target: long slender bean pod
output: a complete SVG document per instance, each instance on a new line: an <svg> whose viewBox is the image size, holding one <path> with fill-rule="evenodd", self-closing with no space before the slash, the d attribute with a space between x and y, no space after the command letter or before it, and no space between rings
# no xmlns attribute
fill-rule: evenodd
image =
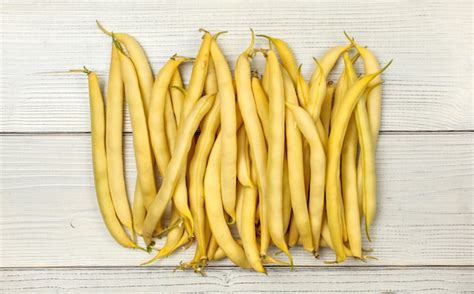
<svg viewBox="0 0 474 294"><path fill-rule="evenodd" d="M189 193L191 213L192 213L195 226L195 233L197 240L197 244L202 256L207 256L206 249L206 243L204 237L206 219L204 203L204 178L207 161L216 137L217 131L220 124L220 104L218 99L216 99L213 106L203 121L201 129L201 133L197 141L194 154L190 163L189 170Z"/></svg>
<svg viewBox="0 0 474 294"><path fill-rule="evenodd" d="M182 224L182 220L176 206L172 205L171 215L170 219L170 223L168 228L169 232L167 233L166 240L165 244L153 258L143 264L149 264L159 259L159 258L167 256L173 252L176 247L179 243L183 236L184 228ZM170 93L169 95L168 93L166 101L165 123L167 134L168 144L172 149L174 146L177 130L176 123L176 119L173 113ZM175 195L182 193L184 191L179 191L176 188ZM187 197L186 189L184 192L185 197Z"/></svg>
<svg viewBox="0 0 474 294"><path fill-rule="evenodd" d="M255 99L252 89L252 79L249 58L253 48L254 38L252 30L252 38L251 43L249 46L239 57L236 64L235 71L237 94L237 100L250 146L252 157L257 173L257 183L260 190L260 194L265 195L266 187L266 165L267 155L265 137L259 118L256 102L254 101L258 100L260 105L260 110L263 114L267 110L263 94L262 92L258 93L259 97ZM258 88L260 85L254 85Z"/></svg>
<svg viewBox="0 0 474 294"><path fill-rule="evenodd" d="M347 235L349 243L353 256L361 258L362 254L361 246L362 246L360 226L360 220L358 204L357 177L357 170L356 166L357 162L357 146L358 142L357 137L357 131L355 119L356 114L353 114L348 124L342 149L341 170L342 193L343 199L345 220L346 220ZM345 66L345 68L347 87L351 87L355 82L357 78L348 53L346 51L343 55Z"/></svg>
<svg viewBox="0 0 474 294"><path fill-rule="evenodd" d="M370 240L369 228L372 223L375 216L377 199L376 198L376 187L375 142L371 132L370 121L367 108L366 109L367 96L369 96L370 91L365 93L361 97L356 108L356 121L361 151L362 175L362 196L363 210L365 217L365 226L368 239Z"/></svg>
<svg viewBox="0 0 474 294"><path fill-rule="evenodd" d="M265 161L259 160L258 163L261 166L257 170L257 178L259 202L257 214L259 215L260 227L260 250L261 256L265 257L270 243L270 237L266 217L266 211L264 203L264 188L266 185L266 161L267 145L262 145L260 143L256 145L255 150L259 149L260 156ZM265 138L266 143L268 144L269 140L268 116L269 118L268 109L268 99L259 79L255 75L252 79L252 89L255 101L255 104ZM256 166L257 164L256 159L253 159ZM255 149L251 147L252 153ZM255 133L255 130L250 131ZM252 155L253 158L256 155Z"/></svg>
<svg viewBox="0 0 474 294"><path fill-rule="evenodd" d="M283 84L283 80L279 62L275 54L272 50L268 50L267 55L267 64L269 68L269 134L268 156L267 163L267 183L264 198L264 203L267 207L267 218L271 238L274 244L287 255L292 265L292 257L285 240L285 234L283 226L283 175L285 147L285 96Z"/></svg>
<svg viewBox="0 0 474 294"><path fill-rule="evenodd" d="M236 109L235 96L231 73L224 55L219 47L215 38L213 38L211 44L211 54L216 71L218 87L218 96L220 101L221 107L222 152L221 169L221 185L224 209L231 218L232 223L235 219L236 188L237 174L237 139L236 116Z"/></svg>
<svg viewBox="0 0 474 294"><path fill-rule="evenodd" d="M123 229L116 215L112 201L109 186L109 181L107 171L107 159L105 143L105 116L104 103L100 88L98 79L95 73L90 71L84 67L84 72L88 77L89 92L92 145L92 157L94 174L94 178L97 198L100 210L105 224L113 238L122 246L132 248L137 248L136 244L132 242Z"/></svg>
<svg viewBox="0 0 474 294"><path fill-rule="evenodd" d="M187 116L202 94L207 77L207 74L210 56L210 46L212 38L210 33L200 28L200 31L204 32L203 40L197 56L194 63L188 88L186 92L181 112L179 125ZM185 224L186 230L190 236L194 235L194 227L192 215L188 204L187 193L184 193L185 189L187 192L186 181L186 173L184 169L183 172L179 177L177 190L184 192L178 194L173 197L175 203L180 213L185 219Z"/></svg>
<svg viewBox="0 0 474 294"><path fill-rule="evenodd" d="M362 189L359 189L362 195L362 211L365 216L365 221L366 235L370 241L369 227L375 215L376 209L376 183L375 160L375 152L378 133L380 127L381 105L381 87L377 87L381 82L381 76L376 76L369 84L366 94L362 96L357 105L356 110L356 120L361 150L359 161L358 178L359 184ZM379 72L380 66L374 54L366 48L361 47L351 39L346 33L346 36L356 48L358 52L363 58L365 70L367 74ZM349 69L353 69L346 59ZM375 91L371 90L374 86ZM370 105L369 101L373 102Z"/></svg>
<svg viewBox="0 0 474 294"><path fill-rule="evenodd" d="M179 179L180 173L185 170L186 161L190 150L195 131L196 131L202 119L212 106L215 96L213 95L208 95L202 98L201 98L183 123L178 132L172 157L169 163L164 176L162 185L156 197L150 206L144 223L143 236L146 243L149 244L151 240L153 229L156 224L161 218L172 195Z"/></svg>
<svg viewBox="0 0 474 294"><path fill-rule="evenodd" d="M205 206L209 223L211 228L212 233L218 245L233 262L240 267L246 268L250 267L243 249L234 239L230 231L225 218L221 195L220 183L219 179L221 175L220 168L221 170L221 140L222 136L220 134L215 142L209 158L204 181L204 187L205 191L204 195L205 199Z"/></svg>
<svg viewBox="0 0 474 294"><path fill-rule="evenodd" d="M135 157L137 168L138 179L140 186L140 192L142 193L145 206L146 209L156 196L156 187L153 166L152 152L150 146L150 141L145 111L142 100L136 71L131 59L118 49L121 65L121 70L128 107L129 107L130 117L133 133L133 141L135 153ZM119 44L115 43L118 48Z"/></svg>
<svg viewBox="0 0 474 294"><path fill-rule="evenodd" d="M309 208L309 212L311 225L313 244L316 255L318 254L324 208L324 197L326 158L323 146L321 142L314 123L309 113L304 110L304 109L293 104L287 103L287 107L290 109L301 132L308 142L310 147L310 164L311 170L310 185Z"/></svg>
<svg viewBox="0 0 474 294"><path fill-rule="evenodd" d="M370 237L368 228L373 221L376 211L376 200L375 163L374 165L376 146L377 144L381 121L381 105L382 91L381 87L374 87L381 82L381 76L375 77L368 86L374 88L368 92L366 99L367 114L370 126L369 125L372 136L372 142L373 146L368 146L366 146L364 154L368 154L367 158L364 158L365 161L370 161L373 163L358 164L366 169L362 173L362 168L358 169L358 179L360 179L363 193L362 206L366 221L366 232L369 239ZM369 49L359 46L357 43L353 42L354 45L364 61L364 66L366 74L377 73L380 69L380 65L374 53ZM361 143L369 144L369 140L366 136L363 143L361 140ZM363 115L362 107L361 110L356 112L360 115ZM365 179L366 173L369 173L369 179ZM361 128L367 129L367 126L362 125ZM359 162L361 162L363 156L361 156ZM366 204L365 200L371 202Z"/></svg>
<svg viewBox="0 0 474 294"><path fill-rule="evenodd" d="M96 22L100 29L106 34L112 37L116 41L125 46L136 70L145 116L148 116L148 113L152 86L153 82L153 74L145 53L143 49L137 41L130 35L123 33L109 33L97 20ZM134 230L139 234L141 234L143 224L144 216L146 212L145 205L145 197L140 187L140 177L137 177L135 188L133 207L132 211ZM159 222L157 225L157 230L160 230L161 226ZM150 195L146 198L149 199Z"/></svg>
<svg viewBox="0 0 474 294"><path fill-rule="evenodd" d="M107 171L109 179L109 184L112 200L117 216L122 224L131 231L133 231L132 218L130 207L128 200L125 182L123 156L123 115L124 99L123 84L120 66L120 58L118 54L116 46L112 45L112 49L107 94L106 123L106 132L105 139L107 159Z"/></svg>
<svg viewBox="0 0 474 294"><path fill-rule="evenodd" d="M291 203L294 213L293 215L295 224L297 228L304 248L308 251L313 252L314 250L309 213L307 205L305 184L304 179L303 154L303 142L300 131L297 126L292 112L286 108L286 142L288 165L289 186L291 198ZM283 70L283 76L286 102L297 105L298 101L294 87L288 74Z"/></svg>

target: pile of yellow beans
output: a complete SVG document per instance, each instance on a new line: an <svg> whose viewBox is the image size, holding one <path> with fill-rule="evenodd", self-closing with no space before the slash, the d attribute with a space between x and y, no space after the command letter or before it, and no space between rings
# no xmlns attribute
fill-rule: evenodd
<svg viewBox="0 0 474 294"><path fill-rule="evenodd" d="M177 266L202 273L209 262L227 258L240 267L265 273L265 264L293 265L291 249L300 244L311 256L318 257L321 247L330 247L335 253L335 262L343 262L348 256L364 260L361 226L365 226L365 235L370 240L369 230L376 214L376 185L375 154L381 115L381 74L390 63L382 69L373 52L346 35L348 43L330 49L319 59L314 58L314 71L309 79L305 79L288 43L275 37L251 34L250 43L237 58L233 73L219 45L223 32L214 34L202 29L201 45L195 58L172 55L154 77L144 50L136 39L126 33L111 33L97 23L100 29L113 40L107 89L107 104L103 99L97 75L85 67L78 71L87 73L89 84L93 165L97 198L104 222L113 238L122 246L157 253L143 264L150 264L196 242L194 258ZM130 114L137 174L133 198L127 195L124 172L123 147L124 100ZM179 67L184 63L193 63L188 85L183 84ZM344 69L335 82L327 78L340 59ZM265 67L261 76L252 66L254 58L265 58ZM255 37L268 39L268 48L255 47ZM162 248L156 248L155 238L167 238ZM272 246L287 255L284 259L275 256ZM363 72L357 73L354 66L358 60L362 61ZM157 182L157 171L161 179Z"/></svg>

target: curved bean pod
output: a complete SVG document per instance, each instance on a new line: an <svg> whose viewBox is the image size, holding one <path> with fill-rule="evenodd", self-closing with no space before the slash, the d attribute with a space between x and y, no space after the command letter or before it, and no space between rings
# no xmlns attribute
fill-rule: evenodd
<svg viewBox="0 0 474 294"><path fill-rule="evenodd" d="M134 231L132 221L132 217L125 184L124 166L123 159L123 112L124 102L123 83L121 75L120 60L117 47L112 44L112 50L109 74L107 94L106 123L105 121L106 130L105 139L107 159L107 171L109 179L109 184L112 200L117 216L122 224L131 231Z"/></svg>
<svg viewBox="0 0 474 294"><path fill-rule="evenodd" d="M303 143L300 131L298 129L292 112L288 108L286 111L286 142L288 165L289 186L291 198L291 205L294 211L293 215L295 224L298 229L301 241L305 250L312 252L314 251L309 213L307 205L306 192L304 177L303 156ZM298 101L294 87L288 74L283 70L283 76L286 102L297 105Z"/></svg>
<svg viewBox="0 0 474 294"><path fill-rule="evenodd" d="M153 166L153 160L147 123L145 110L143 104L140 90L136 71L131 59L118 49L121 65L121 70L128 107L129 107L130 117L133 133L133 141L135 153L135 157L137 168L137 174L140 190L143 196L143 199L146 209L156 196L156 187ZM119 46L116 42L115 46Z"/></svg>
<svg viewBox="0 0 474 294"><path fill-rule="evenodd" d="M204 195L205 199L205 206L210 227L213 235L218 245L235 264L243 268L247 268L250 267L243 249L235 240L232 236L226 221L224 213L219 179L221 174L220 170L221 166L221 155L222 137L220 134L215 142L212 150L209 159L204 180L204 187L205 191ZM213 259L217 258L215 254Z"/></svg>
<svg viewBox="0 0 474 294"><path fill-rule="evenodd" d="M218 87L218 95L221 106L221 121L222 143L221 178L221 185L224 209L231 218L231 223L235 221L236 188L237 176L237 144L236 109L235 96L231 73L225 57L214 38L211 43L211 54L216 71Z"/></svg>
<svg viewBox="0 0 474 294"><path fill-rule="evenodd" d="M220 104L218 99L216 99L213 106L203 121L200 135L197 141L194 154L190 163L189 170L189 194L191 213L192 213L195 226L195 233L197 240L197 244L202 256L207 256L206 249L207 244L204 239L205 231L205 224L206 220L204 202L204 177L206 168L206 164L214 142L220 122Z"/></svg>
<svg viewBox="0 0 474 294"><path fill-rule="evenodd" d="M84 70L88 77L89 91L91 122L92 150L92 155L95 185L98 203L105 224L113 238L121 245L125 247L134 248L139 247L133 242L132 242L123 229L116 215L112 201L109 188L109 181L107 171L107 159L105 143L105 115L103 98L101 93L98 79L95 73L85 69Z"/></svg>
<svg viewBox="0 0 474 294"><path fill-rule="evenodd" d="M309 113L304 110L304 109L293 104L287 103L287 106L293 114L296 123L301 132L308 142L310 147L310 165L311 171L310 182L309 213L311 225L313 245L316 255L318 254L324 208L324 195L326 160L326 156L315 125Z"/></svg>
<svg viewBox="0 0 474 294"><path fill-rule="evenodd" d="M357 135L357 131L355 119L356 114L353 114L349 122L346 132L342 149L341 179L342 185L342 193L348 240L353 256L361 258L362 254L362 245L360 227L360 220L358 202L357 179L357 143L358 145ZM346 77L345 82L346 80L347 87L351 87L357 79L356 74L348 53L346 51L343 55L345 66L344 70Z"/></svg>
<svg viewBox="0 0 474 294"><path fill-rule="evenodd" d="M214 101L215 95L207 95L199 100L191 112L186 118L178 132L172 157L169 163L164 176L161 188L150 206L144 223L143 232L143 236L146 243L150 244L154 227L161 218L174 191L182 171L184 171L189 150L190 150L194 134L198 127L200 122L211 107Z"/></svg>
<svg viewBox="0 0 474 294"><path fill-rule="evenodd" d="M267 183L265 191L264 200L268 212L272 212L270 222L270 214L268 213L267 217L270 235L275 245L287 255L292 265L292 257L285 240L285 234L283 226L283 175L285 147L285 132L284 128L285 118L285 99L282 74L278 60L275 53L271 50L267 51L267 64L269 67L269 129L270 136L269 137L267 167Z"/></svg>

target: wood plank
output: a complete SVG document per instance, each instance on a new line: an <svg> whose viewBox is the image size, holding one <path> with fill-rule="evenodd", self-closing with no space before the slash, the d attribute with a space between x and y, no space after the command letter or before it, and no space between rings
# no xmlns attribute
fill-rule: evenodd
<svg viewBox="0 0 474 294"><path fill-rule="evenodd" d="M176 52L190 56L195 54L200 42L200 35L197 31L201 26L212 31L229 30L229 34L221 38L220 42L228 58L234 62L237 54L247 46L249 36L248 27L252 27L258 32L282 37L289 42L300 62L304 63L303 72L308 77L313 67L311 57L320 55L329 47L345 42L342 31L349 31L360 43L372 47L384 64L393 58L395 62L384 76L385 81L382 130L472 130L474 125L472 118L472 46L471 1L383 1L375 3L365 0L354 2L325 1L317 4L308 1L294 1L290 3L250 2L215 3L211 1L176 1L172 3L161 1L140 1L112 3L105 1L74 1L54 0L45 2L36 0L20 1L6 0L1 3L2 23L0 27L2 54L0 93L0 132L88 132L88 103L85 77L61 72L84 65L98 71L101 78L106 78L110 53L110 41L95 26L95 19L99 18L108 28L133 34L144 46L156 72L169 56ZM260 56L255 67L261 70L262 61ZM266 46L266 42L260 39L257 46ZM184 71L189 74L189 67Z"/></svg>
<svg viewBox="0 0 474 294"><path fill-rule="evenodd" d="M287 269L275 268L270 269L268 276L234 268L208 268L206 277L202 277L190 272L172 272L170 268L98 268L24 269L0 270L0 291L5 292L40 293L60 292L77 293L85 293L98 292L102 293L159 292L176 293L189 292L204 293L227 292L239 292L243 293L256 292L286 293L293 292L301 293L306 292L330 293L337 292L385 293L404 292L436 292L471 291L474 286L472 268L449 268L423 267L409 268L397 267L355 268L334 267L330 268L296 268L293 272Z"/></svg>
<svg viewBox="0 0 474 294"><path fill-rule="evenodd" d="M0 217L0 266L7 267L46 266L136 266L148 258L146 253L124 249L114 243L103 225L96 202L92 175L90 155L90 138L88 134L55 136L47 135L24 136L13 135L0 137L0 198L2 210ZM473 265L473 219L472 202L474 175L472 146L474 133L450 133L442 135L431 133L423 135L382 135L377 159L378 165L379 213L372 230L374 242L363 246L373 248L373 254L379 261L370 261L367 265ZM333 254L324 250L321 260L317 260L298 248L294 253L296 265L323 265L322 260L333 260ZM129 189L133 188L135 170L131 145L131 136L127 135L125 156ZM156 265L175 266L182 260L186 261L192 259L193 249L187 249L161 261ZM346 265L365 265L359 261L349 260ZM217 265L231 265L226 261Z"/></svg>

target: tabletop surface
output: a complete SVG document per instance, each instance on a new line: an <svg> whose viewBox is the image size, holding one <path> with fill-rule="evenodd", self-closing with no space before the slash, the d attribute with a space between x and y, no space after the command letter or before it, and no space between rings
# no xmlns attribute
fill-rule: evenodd
<svg viewBox="0 0 474 294"><path fill-rule="evenodd" d="M474 289L473 231L474 133L472 79L472 5L470 1L319 1L253 2L183 1L26 1L2 0L0 6L0 55L0 291L5 292L248 292L325 292L351 291L361 292L468 291ZM188 272L172 272L178 262L192 259L193 249L182 250L150 267L138 267L148 257L146 253L124 249L114 243L104 226L98 210L94 189L91 160L89 113L86 77L65 71L86 65L97 72L104 86L106 81L110 57L110 40L96 28L96 18L110 29L129 33L136 37L145 49L155 73L173 53L193 57L200 43L199 27L215 32L225 30L230 32L218 40L233 68L236 57L249 42L249 26L257 32L277 36L286 40L303 66L303 73L307 78L313 70L312 57L321 56L326 49L346 42L342 31L347 31L360 43L373 49L383 64L394 58L394 63L384 75L382 127L377 155L378 215L373 226L373 242L364 244L378 259L363 263L354 259L338 266L324 264L334 256L326 250L318 261L300 249L294 249L295 270L270 266L268 276L233 267L229 261L218 262L207 269L207 278ZM133 189L135 170L128 118L124 137L128 189ZM256 60L254 68L262 70L262 60ZM341 71L337 67L331 78Z"/></svg>

